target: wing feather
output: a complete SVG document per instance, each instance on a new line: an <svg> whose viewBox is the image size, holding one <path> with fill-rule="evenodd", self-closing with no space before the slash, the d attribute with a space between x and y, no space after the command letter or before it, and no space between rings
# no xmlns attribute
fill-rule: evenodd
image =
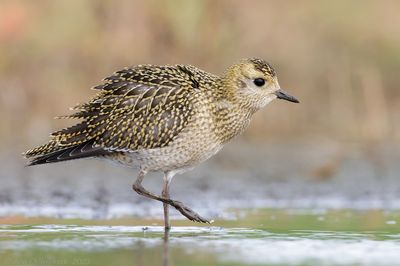
<svg viewBox="0 0 400 266"><path fill-rule="evenodd" d="M104 151L134 151L162 147L167 145L178 136L181 131L191 120L193 116L193 105L196 99L196 89L191 87L194 79L187 70L183 71L180 66L145 66L123 69L104 79L104 83L95 87L99 92L90 102L75 106L76 113L61 118L77 118L82 119L81 123L53 132L49 143L27 152L25 156L42 158L39 162L44 163L58 158L64 160L71 158L78 158L100 154ZM81 147L87 147L87 143L90 143L90 152Z"/></svg>

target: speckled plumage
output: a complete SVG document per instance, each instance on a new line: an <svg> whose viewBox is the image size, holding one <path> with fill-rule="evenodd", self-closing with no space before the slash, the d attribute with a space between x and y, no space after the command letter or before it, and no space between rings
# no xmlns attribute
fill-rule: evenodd
<svg viewBox="0 0 400 266"><path fill-rule="evenodd" d="M220 150L225 143L243 131L248 125L253 114L272 100L280 96L276 93L280 91L275 72L268 63L260 59L246 59L229 68L223 76L216 76L192 66L183 65L165 66L141 65L123 69L104 79L102 84L93 88L100 91L90 102L75 106L76 113L62 117L81 119L79 123L52 133L49 143L25 152L26 157L31 159L31 165L55 162L88 157L99 157L109 159L133 167L139 167L143 173L151 171L161 171L175 174L189 169L206 160ZM259 88L252 83L260 76L266 84Z"/></svg>

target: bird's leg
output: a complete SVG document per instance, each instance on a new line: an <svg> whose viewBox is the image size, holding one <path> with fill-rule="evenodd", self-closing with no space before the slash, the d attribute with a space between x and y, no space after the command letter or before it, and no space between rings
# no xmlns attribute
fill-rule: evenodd
<svg viewBox="0 0 400 266"><path fill-rule="evenodd" d="M179 211L179 212L190 220L203 223L211 223L214 221L210 221L202 217L188 207L185 206L182 202L158 196L146 190L141 184L146 173L145 171L141 170L140 171L137 179L135 182L132 187L135 192L146 197L163 202L172 206Z"/></svg>
<svg viewBox="0 0 400 266"><path fill-rule="evenodd" d="M164 175L164 183L162 193L162 197L167 198L165 199L170 199L169 186L172 179L174 175L170 172L165 172ZM164 217L165 229L168 230L171 228L169 218L169 205L170 204L163 202L164 213Z"/></svg>

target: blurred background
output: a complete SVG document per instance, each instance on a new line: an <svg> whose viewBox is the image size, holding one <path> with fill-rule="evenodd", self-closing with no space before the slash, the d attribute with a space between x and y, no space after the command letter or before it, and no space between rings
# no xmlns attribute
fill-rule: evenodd
<svg viewBox="0 0 400 266"><path fill-rule="evenodd" d="M53 265L57 264L124 265L168 265L169 259L179 265L283 265L398 265L400 258L400 74L400 1L382 0L295 1L183 0L156 1L48 0L33 1L0 0L0 265ZM277 100L256 114L248 130L229 144L217 155L194 170L173 178L171 195L215 222L211 228L192 223L171 209L173 229L169 248L163 237L161 224L163 216L161 204L138 195L130 188L137 171L90 159L28 168L21 153L48 141L48 133L76 122L51 118L70 113L68 108L91 98L96 93L88 88L98 84L101 79L126 66L141 64L191 64L215 74L222 74L228 66L246 57L262 57L273 65L278 75L281 87L300 99L300 105ZM162 179L159 173L147 176L143 186L154 192L161 191Z"/></svg>
<svg viewBox="0 0 400 266"><path fill-rule="evenodd" d="M266 59L276 68L282 86L301 99L302 104L298 106L280 102L270 106L258 115L243 138L264 141L285 135L295 138L309 138L320 137L363 142L376 141L400 141L400 97L398 68L400 64L400 19L397 15L400 6L397 1L328 1L255 1L251 3L240 1L123 1L12 1L2 0L0 4L0 92L1 146L23 142L27 146L45 141L44 137L62 123L51 119L54 115L66 113L68 107L91 97L95 93L88 89L95 85L104 77L125 66L147 63L156 64L191 64L216 74L222 74L226 67L242 58L259 57Z"/></svg>
<svg viewBox="0 0 400 266"><path fill-rule="evenodd" d="M136 173L128 169L120 169L95 161L74 162L34 168L23 168L26 162L21 155L23 151L46 142L49 133L75 121L53 120L55 116L69 113L68 108L91 98L95 92L89 89L111 73L126 66L140 64L191 64L216 74L222 74L227 67L244 57L263 57L275 67L282 87L300 99L301 104L276 101L257 114L249 129L226 148L223 152L200 168L177 178L175 193L183 198L198 190L200 199L201 193L217 193L219 185L227 195L220 200L232 203L232 198L241 195L248 206L253 206L257 202L263 206L320 206L357 206L360 197L364 207L399 206L400 187L399 182L400 104L400 30L399 1L197 1L193 0L149 1L27 1L1 0L0 5L0 155L2 159L0 201L4 215L15 212L25 214L34 210L42 203L64 206L72 202L81 206L88 198L107 207L105 217L110 217L110 202L125 195L121 201L128 205L138 198L129 190ZM346 204L340 205L337 200L339 196L345 199ZM136 213L135 207L130 206L128 214ZM161 183L159 178L153 178L154 186ZM249 189L242 189L243 182L247 182ZM79 180L78 175L88 176ZM77 186L75 182L88 184ZM83 187L93 192L86 193ZM48 202L49 197L57 200ZM156 216L162 213L157 209Z"/></svg>

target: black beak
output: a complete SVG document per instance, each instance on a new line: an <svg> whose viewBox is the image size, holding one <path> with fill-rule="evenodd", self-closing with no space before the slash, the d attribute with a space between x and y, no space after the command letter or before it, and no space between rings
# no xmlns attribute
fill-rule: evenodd
<svg viewBox="0 0 400 266"><path fill-rule="evenodd" d="M300 103L299 102L295 97L288 94L288 93L281 89L279 89L279 90L275 92L275 96L276 95L278 99L281 99L296 103Z"/></svg>

